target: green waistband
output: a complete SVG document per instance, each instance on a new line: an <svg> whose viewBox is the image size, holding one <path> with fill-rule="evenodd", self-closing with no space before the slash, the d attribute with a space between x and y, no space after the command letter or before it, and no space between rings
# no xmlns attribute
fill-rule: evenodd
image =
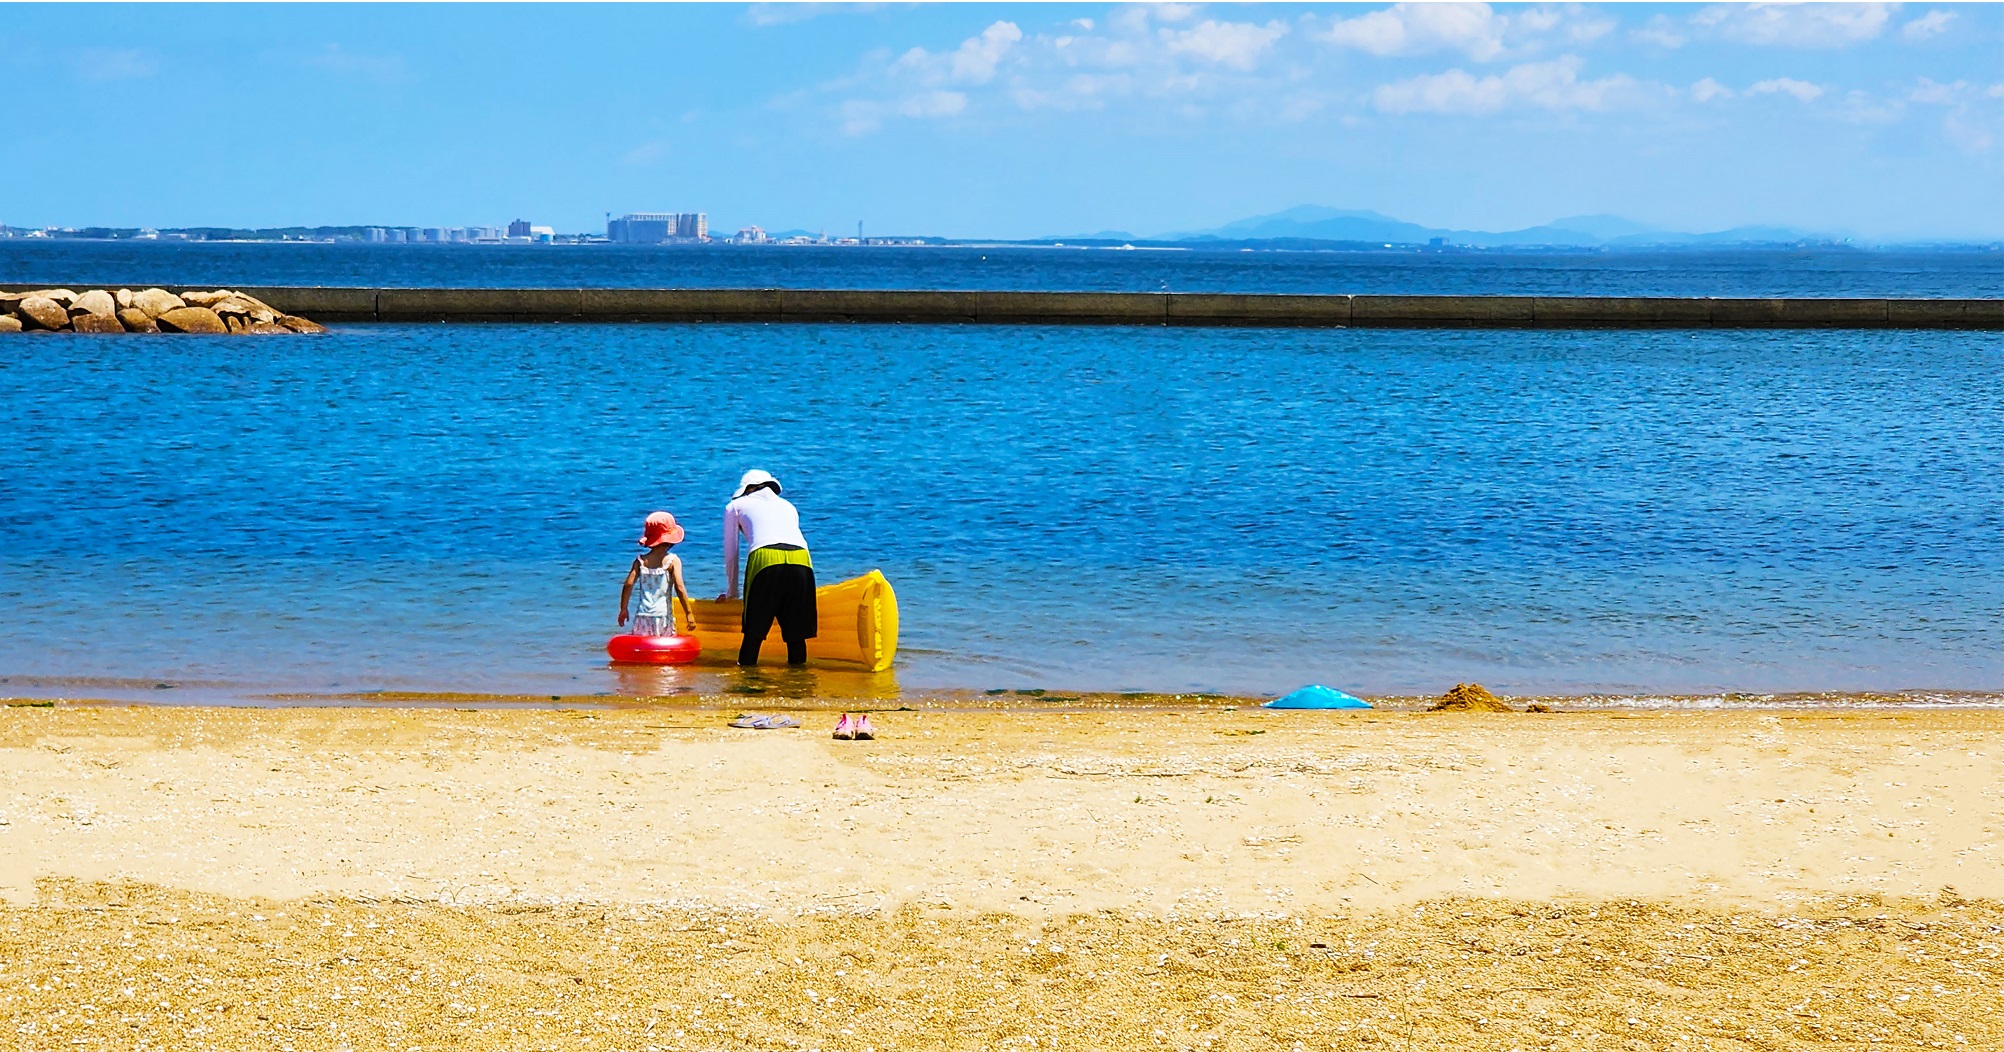
<svg viewBox="0 0 2004 1052"><path fill-rule="evenodd" d="M756 549L749 553L745 569L744 588L747 593L753 580L763 569L777 565L798 565L813 568L810 553L807 549L782 549L768 546Z"/></svg>

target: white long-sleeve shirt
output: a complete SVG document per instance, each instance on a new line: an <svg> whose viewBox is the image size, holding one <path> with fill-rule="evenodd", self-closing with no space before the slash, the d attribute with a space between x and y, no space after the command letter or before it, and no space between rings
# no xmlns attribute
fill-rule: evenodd
<svg viewBox="0 0 2004 1052"><path fill-rule="evenodd" d="M790 502L769 489L761 489L728 502L723 517L723 542L727 573L727 595L733 599L739 598L739 538L744 536L746 553L772 544L790 544L806 549L807 543L800 530L798 512Z"/></svg>

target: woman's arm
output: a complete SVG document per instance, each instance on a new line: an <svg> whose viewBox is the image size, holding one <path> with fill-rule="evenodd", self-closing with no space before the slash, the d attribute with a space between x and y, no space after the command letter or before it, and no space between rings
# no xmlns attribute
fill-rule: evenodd
<svg viewBox="0 0 2004 1052"><path fill-rule="evenodd" d="M617 624L622 627L627 623L631 592L639 574L640 561L636 558L625 578L621 591Z"/></svg>
<svg viewBox="0 0 2004 1052"><path fill-rule="evenodd" d="M678 556L670 555L668 562L672 586L681 603L684 616L689 628L693 631L695 622L690 596L684 580L681 561Z"/></svg>
<svg viewBox="0 0 2004 1052"><path fill-rule="evenodd" d="M731 505L727 505L723 522L724 536L723 541L726 567L727 585L724 597L728 599L738 599L738 574L739 534L742 528L739 509Z"/></svg>

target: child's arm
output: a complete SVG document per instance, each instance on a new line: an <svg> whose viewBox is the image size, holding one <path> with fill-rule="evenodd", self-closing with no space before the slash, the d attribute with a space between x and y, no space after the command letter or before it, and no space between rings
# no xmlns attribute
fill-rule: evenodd
<svg viewBox="0 0 2004 1052"><path fill-rule="evenodd" d="M637 557L625 578L621 591L617 624L622 627L627 623L631 592L639 574L640 563Z"/></svg>
<svg viewBox="0 0 2004 1052"><path fill-rule="evenodd" d="M669 567L672 586L680 601L685 619L693 632L695 621L690 596L683 577L681 561L678 556L669 555Z"/></svg>

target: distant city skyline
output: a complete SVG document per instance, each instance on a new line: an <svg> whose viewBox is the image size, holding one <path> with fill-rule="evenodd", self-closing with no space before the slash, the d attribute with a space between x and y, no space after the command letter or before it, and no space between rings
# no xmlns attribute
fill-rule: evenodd
<svg viewBox="0 0 2004 1052"><path fill-rule="evenodd" d="M1307 205L1376 212L1440 230L1509 231L1597 213L1687 233L1760 225L1872 241L2004 239L2004 6L1922 5L1111 5L233 6L224 20L172 5L12 7L0 83L15 113L118 114L116 135L68 121L16 121L0 154L0 222L15 227L483 226L526 215L558 232L604 231L606 218L697 201L717 232L762 228L1013 240L1117 230L1141 237L1214 228ZM608 41L657 38L689 43L657 58L607 53Z"/></svg>
<svg viewBox="0 0 2004 1052"><path fill-rule="evenodd" d="M634 245L748 244L773 245L1075 244L1224 245L1283 249L1338 245L1356 247L1462 249L1711 247L1850 244L1860 247L1960 244L1991 249L2004 243L2004 237L1860 239L1824 231L1766 225L1748 225L1717 231L1672 231L1611 215L1564 216L1526 228L1504 231L1458 230L1427 227L1368 210L1346 210L1310 205L1240 219L1211 229L1150 234L1108 230L1024 238L949 237L923 232L865 235L860 223L853 235L796 229L771 232L753 223L731 232L710 232L705 213L631 213L606 219L603 231L567 231L517 218L505 225L454 226L299 225L271 228L74 227L18 228L0 224L0 240L27 238L139 240L280 240L418 244L520 245L604 243Z"/></svg>

